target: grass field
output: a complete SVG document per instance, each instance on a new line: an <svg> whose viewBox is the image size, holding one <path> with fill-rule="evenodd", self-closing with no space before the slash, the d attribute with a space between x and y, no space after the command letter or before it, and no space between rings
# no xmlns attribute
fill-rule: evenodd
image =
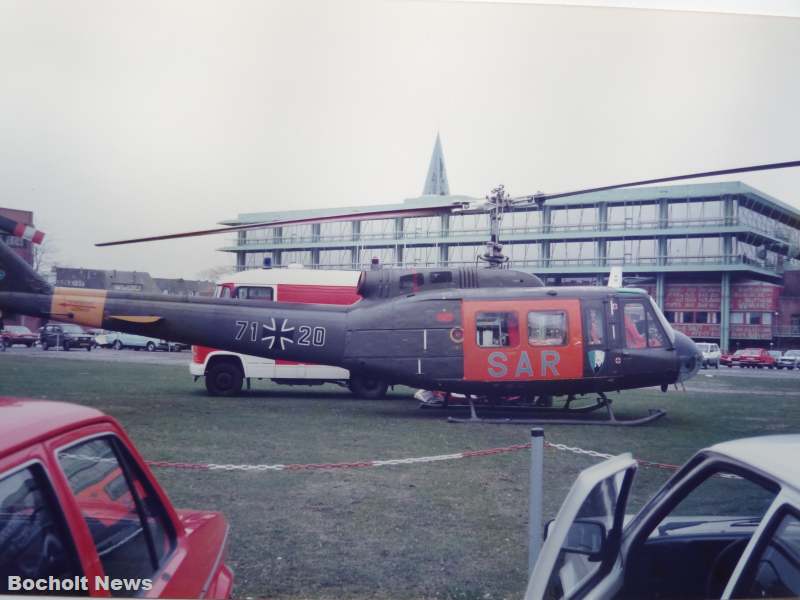
<svg viewBox="0 0 800 600"><path fill-rule="evenodd" d="M327 598L371 597L481 599L521 597L526 581L526 542L529 454L520 453L421 465L343 471L246 473L155 470L175 505L224 511L232 526L230 563L236 572L236 597ZM65 400L93 406L119 418L146 459L157 460L226 463L319 463L425 456L529 442L529 428L517 425L458 425L446 423L440 412L418 410L405 389L382 401L358 401L339 387L291 388L260 384L257 389L238 399L211 399L199 383L193 384L185 367L80 362L55 359L33 361L7 354L0 357L0 394ZM767 378L736 374L719 377L711 370L691 381L686 392L637 391L614 396L618 416L637 416L656 406L667 410L667 417L649 426L627 429L580 426L546 426L547 440L610 453L632 451L638 458L680 464L701 447L741 436L800 431L800 376ZM545 456L545 516L553 517L577 473L596 459L548 450ZM668 477L667 472L640 468L632 504L639 505Z"/></svg>

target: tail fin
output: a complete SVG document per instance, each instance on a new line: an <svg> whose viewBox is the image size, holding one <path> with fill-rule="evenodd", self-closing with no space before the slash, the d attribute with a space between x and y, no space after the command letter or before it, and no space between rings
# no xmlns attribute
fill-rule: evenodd
<svg viewBox="0 0 800 600"><path fill-rule="evenodd" d="M17 254L2 241L0 241L0 292L21 292L43 294L52 293L52 287L38 274Z"/></svg>

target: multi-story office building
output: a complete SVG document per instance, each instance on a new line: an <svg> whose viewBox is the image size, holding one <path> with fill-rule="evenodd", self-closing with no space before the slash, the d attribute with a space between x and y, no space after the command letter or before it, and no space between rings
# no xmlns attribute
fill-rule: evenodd
<svg viewBox="0 0 800 600"><path fill-rule="evenodd" d="M740 181L614 190L548 201L543 209L527 208L505 213L500 236L512 268L534 272L551 284L601 284L611 265L623 265L625 275L648 290L674 324L696 339L720 340L723 346L781 344L795 333L800 343L800 315L780 315L784 271L791 266L800 244L800 211ZM489 229L489 213L479 214L377 219L291 226L242 232L221 250L235 254L237 269L260 267L268 257L274 267L298 264L314 268L363 269L376 256L385 267L455 266L474 263L484 251ZM447 185L438 139L426 182L426 195L397 204L317 210L242 214L228 225L283 219L319 217L352 212L399 209L439 205L443 199L472 201L476 198L437 195L430 182L438 182L438 191Z"/></svg>

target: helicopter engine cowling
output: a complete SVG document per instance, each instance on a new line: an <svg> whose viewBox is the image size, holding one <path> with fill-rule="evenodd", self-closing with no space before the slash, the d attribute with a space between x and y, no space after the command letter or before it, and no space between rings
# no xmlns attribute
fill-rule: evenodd
<svg viewBox="0 0 800 600"><path fill-rule="evenodd" d="M543 283L539 277L530 273L506 269L487 269L473 267L405 269L379 269L362 272L358 285L358 293L365 299L384 299L437 290L453 289L496 288L525 288L542 287Z"/></svg>

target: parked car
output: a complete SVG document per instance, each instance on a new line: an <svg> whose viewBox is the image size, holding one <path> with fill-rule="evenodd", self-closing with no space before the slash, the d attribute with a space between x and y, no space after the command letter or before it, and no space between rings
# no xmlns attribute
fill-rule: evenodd
<svg viewBox="0 0 800 600"><path fill-rule="evenodd" d="M741 351L741 354L738 359L739 367L762 368L766 367L772 369L776 367L776 358L767 350L760 348L747 348Z"/></svg>
<svg viewBox="0 0 800 600"><path fill-rule="evenodd" d="M720 364L721 352L718 344L714 343L696 343L697 348L702 354L702 367L707 368L713 366L718 369Z"/></svg>
<svg viewBox="0 0 800 600"><path fill-rule="evenodd" d="M634 517L624 515L637 462L627 453L585 469L577 478L553 522L548 525L544 543L528 583L525 599L559 598L604 600L614 598L772 598L800 596L800 477L796 458L800 453L800 435L776 435L725 442L699 452L670 479Z"/></svg>
<svg viewBox="0 0 800 600"><path fill-rule="evenodd" d="M75 348L84 348L90 352L94 346L94 338L80 326L73 324L58 324L54 323L45 325L39 329L39 343L43 351L52 348L60 347L65 351Z"/></svg>
<svg viewBox="0 0 800 600"><path fill-rule="evenodd" d="M182 598L227 598L231 594L233 575L226 562L228 525L224 517L216 512L174 509L169 499L117 421L96 410L74 404L0 397L0 534L0 594L23 594L23 581L44 581L51 589L34 588L36 594L109 596L113 595Z"/></svg>
<svg viewBox="0 0 800 600"><path fill-rule="evenodd" d="M174 343L160 339L120 332L107 332L96 337L95 342L98 346L106 348L113 348L117 350L121 350L125 348L132 348L136 350L144 349L153 352L157 350L170 351L180 351L181 348L176 347Z"/></svg>
<svg viewBox="0 0 800 600"><path fill-rule="evenodd" d="M728 366L730 368L739 362L740 357L741 357L744 350L738 350L733 353L722 354L720 358L720 364Z"/></svg>
<svg viewBox="0 0 800 600"><path fill-rule="evenodd" d="M785 352L777 362L777 369L787 368L792 371L795 367L800 368L800 350L792 349Z"/></svg>
<svg viewBox="0 0 800 600"><path fill-rule="evenodd" d="M31 348L37 340L37 335L30 331L29 327L18 325L8 325L0 333L2 336L2 342L6 347L10 347L14 345L21 344Z"/></svg>

